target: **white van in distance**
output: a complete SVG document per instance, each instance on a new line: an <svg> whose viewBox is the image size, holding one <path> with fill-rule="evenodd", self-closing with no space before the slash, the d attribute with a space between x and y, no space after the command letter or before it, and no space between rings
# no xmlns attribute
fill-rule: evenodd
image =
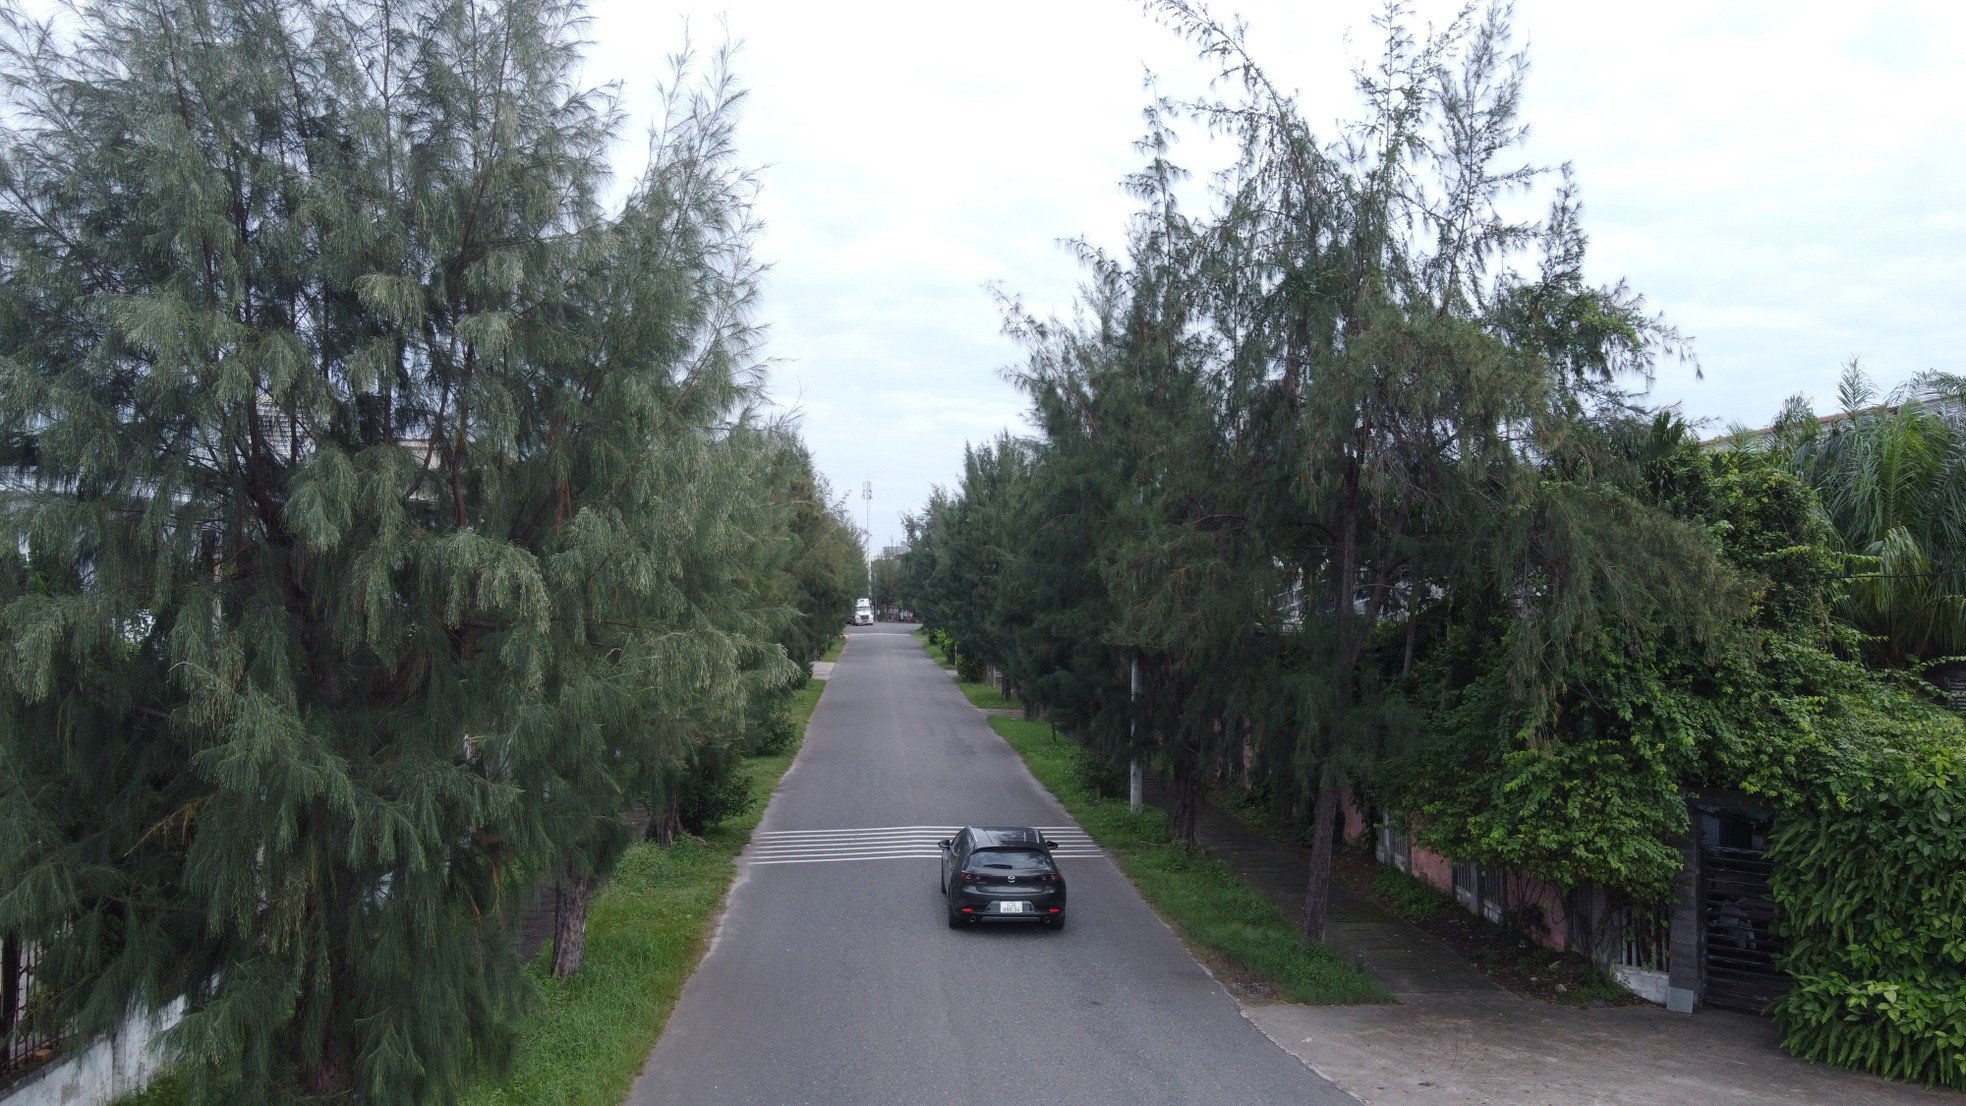
<svg viewBox="0 0 1966 1106"><path fill-rule="evenodd" d="M875 620L870 600L864 597L857 600L852 624L859 625L872 625Z"/></svg>

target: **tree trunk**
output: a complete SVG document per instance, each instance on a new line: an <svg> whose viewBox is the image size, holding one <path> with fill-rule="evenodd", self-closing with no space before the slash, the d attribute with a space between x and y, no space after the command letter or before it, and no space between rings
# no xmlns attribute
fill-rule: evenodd
<svg viewBox="0 0 1966 1106"><path fill-rule="evenodd" d="M651 817L647 837L664 848L672 847L682 832L680 818L679 795L671 794L665 798L661 810Z"/></svg>
<svg viewBox="0 0 1966 1106"><path fill-rule="evenodd" d="M347 1000L354 991L352 962L356 951L341 941L331 939L319 957L309 957L303 966L296 998L304 1004L320 995L328 1006L316 1029L292 1033L287 1037L296 1080L308 1096L331 1101L348 1092L354 1080L354 1027ZM330 874L323 883L314 918L326 933L346 932L345 879ZM324 822L320 802L311 806L310 822L317 827Z"/></svg>
<svg viewBox="0 0 1966 1106"><path fill-rule="evenodd" d="M1170 799L1170 826L1174 842L1190 853L1198 848L1197 825L1202 780L1185 758L1175 764Z"/></svg>
<svg viewBox="0 0 1966 1106"><path fill-rule="evenodd" d="M1599 967L1606 967L1610 960L1613 939L1612 924L1629 916L1629 911L1612 910L1608 896L1603 895L1590 883L1580 883L1562 890L1562 898L1566 929L1565 937L1567 950L1578 954Z"/></svg>
<svg viewBox="0 0 1966 1106"><path fill-rule="evenodd" d="M1326 720L1312 771L1321 779L1329 772L1329 759L1337 755L1337 735L1343 732L1342 723L1351 709L1356 666L1363 651L1366 630L1353 633L1357 579L1358 533L1360 514L1360 462L1370 430L1369 422L1359 428L1358 444L1348 457L1338 507L1333 588L1334 683L1330 718ZM1320 783L1313 811L1313 839L1299 944L1308 945L1322 940L1328 913L1333 831L1338 811L1339 789L1329 783Z"/></svg>
<svg viewBox="0 0 1966 1106"><path fill-rule="evenodd" d="M22 948L20 939L12 933L0 935L0 1038L7 1036L14 1028L21 1006L20 982L22 967Z"/></svg>
<svg viewBox="0 0 1966 1106"><path fill-rule="evenodd" d="M1340 797L1338 788L1327 786L1318 790L1313 819L1313 838L1299 945L1306 946L1322 940L1327 921L1334 832Z"/></svg>
<svg viewBox="0 0 1966 1106"><path fill-rule="evenodd" d="M305 1068L300 1081L309 1096L322 1099L329 1099L349 1089L353 1074L349 1045L339 1028L330 1025L322 1042L321 1055L317 1062Z"/></svg>
<svg viewBox="0 0 1966 1106"><path fill-rule="evenodd" d="M1240 785L1245 794L1252 787L1254 776L1253 772L1256 750L1253 722L1245 715L1240 722L1240 758L1241 770Z"/></svg>
<svg viewBox="0 0 1966 1106"><path fill-rule="evenodd" d="M558 903L552 965L552 975L563 980L578 970L584 957L585 927L592 894L591 882L585 878L568 878L557 885Z"/></svg>

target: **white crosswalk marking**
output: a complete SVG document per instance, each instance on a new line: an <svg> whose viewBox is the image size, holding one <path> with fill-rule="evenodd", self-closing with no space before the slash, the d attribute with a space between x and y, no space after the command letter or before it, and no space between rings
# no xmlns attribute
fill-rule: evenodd
<svg viewBox="0 0 1966 1106"><path fill-rule="evenodd" d="M741 860L753 866L881 860L936 858L940 853L938 842L954 835L961 827L941 826L895 826L861 828L755 832ZM1051 855L1062 859L1099 857L1104 855L1084 831L1074 826L1036 826L1045 838L1059 843Z"/></svg>

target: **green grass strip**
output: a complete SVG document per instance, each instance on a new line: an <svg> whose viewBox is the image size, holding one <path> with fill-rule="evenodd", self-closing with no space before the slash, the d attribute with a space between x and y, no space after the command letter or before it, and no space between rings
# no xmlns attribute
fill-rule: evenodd
<svg viewBox="0 0 1966 1106"><path fill-rule="evenodd" d="M586 951L580 970L565 980L552 979L543 966L543 959L531 969L538 992L518 1040L512 1068L500 1083L472 1085L460 1099L469 1106L614 1106L623 1099L700 955L733 867L723 849L685 839L668 850L646 843L634 846L622 857L607 887L590 908Z"/></svg>
<svg viewBox="0 0 1966 1106"><path fill-rule="evenodd" d="M668 850L647 842L630 847L590 909L582 968L566 981L550 977L550 941L529 968L537 993L519 1035L511 1067L503 1079L477 1081L461 1094L458 1106L620 1106L672 1011L683 986L708 948L713 925L735 874L734 861L763 815L765 804L797 754L797 744L779 755L746 759L752 801L745 812L711 829L701 842L686 838ZM143 1093L120 1100L116 1106L185 1106L188 1094L180 1077L166 1074ZM825 686L812 680L792 700L796 732L801 736Z"/></svg>
<svg viewBox="0 0 1966 1106"><path fill-rule="evenodd" d="M1003 695L996 685L988 683L971 683L957 680L957 686L973 705L984 710L1016 708L1022 706L1018 702ZM934 661L947 672L955 673L955 668L943 648L924 631L918 629L914 634Z"/></svg>
<svg viewBox="0 0 1966 1106"><path fill-rule="evenodd" d="M935 637L925 630L919 629L912 633L922 643L932 660L946 670L953 672L955 666Z"/></svg>
<svg viewBox="0 0 1966 1106"><path fill-rule="evenodd" d="M1299 949L1295 927L1269 898L1242 882L1224 862L1201 855L1191 855L1172 843L1165 813L1149 806L1135 815L1124 801L1102 801L1081 787L1076 766L1079 750L1045 723L999 716L988 721L1131 880L1156 912L1194 949L1247 980L1265 985L1279 1000L1318 1005L1391 1002L1391 995L1370 977L1345 963L1321 944Z"/></svg>
<svg viewBox="0 0 1966 1106"><path fill-rule="evenodd" d="M707 949L713 924L736 871L734 861L762 817L767 800L796 756L797 745L781 754L747 759L752 801L745 812L712 828L701 843L685 838L668 850L645 842L630 849L591 909L582 968L566 981L549 977L550 944L531 968L540 996L518 1041L511 1070L503 1080L471 1087L460 1098L460 1106L619 1106L676 1004L682 988ZM792 701L796 730L801 736L825 684L811 680Z"/></svg>
<svg viewBox="0 0 1966 1106"><path fill-rule="evenodd" d="M1002 695L995 685L986 683L976 684L958 682L958 686L973 705L981 709L996 709L1015 708L1019 706L1017 702Z"/></svg>

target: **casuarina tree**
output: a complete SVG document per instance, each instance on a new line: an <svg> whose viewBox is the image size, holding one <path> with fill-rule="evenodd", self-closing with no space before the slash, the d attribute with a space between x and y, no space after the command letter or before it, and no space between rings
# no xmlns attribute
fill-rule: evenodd
<svg viewBox="0 0 1966 1106"><path fill-rule="evenodd" d="M473 1067L500 1060L525 989L510 934L514 909L542 874L592 885L620 845L617 817L755 693L796 675L776 643L784 605L758 577L770 528L748 512L761 467L739 439L755 394L747 178L733 163L735 91L721 70L678 91L624 202L602 204L618 114L608 95L576 84L581 6L562 0L104 0L49 28L9 11L0 48L9 104L0 143L0 438L7 443L0 642L0 924L42 947L40 1015L82 1033L114 1029L130 1010L188 1000L175 1036L201 1102L445 1102Z"/></svg>
<svg viewBox="0 0 1966 1106"><path fill-rule="evenodd" d="M1623 285L1587 286L1575 191L1563 180L1543 221L1511 220L1503 202L1542 176L1509 158L1523 134L1517 114L1525 60L1511 49L1507 10L1464 14L1445 28L1417 36L1396 7L1380 20L1382 51L1358 76L1365 114L1334 138L1322 139L1247 51L1242 31L1181 0L1147 5L1221 66L1231 97L1193 105L1195 115L1238 140L1242 158L1224 178L1221 213L1206 235L1224 246L1205 275L1213 291L1224 397L1233 397L1234 433L1248 440L1246 540L1282 566L1301 648L1285 668L1297 715L1288 763L1313 812L1303 938L1321 936L1338 799L1417 717L1403 689L1420 609L1474 591L1513 596L1523 622L1515 691L1534 715L1541 673L1597 615L1628 618L1665 588L1669 558L1648 558L1656 542L1631 542L1643 554L1591 565L1570 524L1582 518L1650 533L1657 518L1601 503L1573 482L1545 479L1556 461L1589 468L1590 423L1629 411L1628 384L1678 342ZM1405 646L1375 646L1404 628Z"/></svg>

